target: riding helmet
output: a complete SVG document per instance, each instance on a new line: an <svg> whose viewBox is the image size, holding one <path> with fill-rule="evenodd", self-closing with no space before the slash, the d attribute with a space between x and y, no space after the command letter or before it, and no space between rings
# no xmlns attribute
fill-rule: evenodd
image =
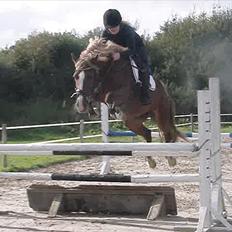
<svg viewBox="0 0 232 232"><path fill-rule="evenodd" d="M122 19L121 15L119 11L115 9L109 9L104 13L103 20L104 25L107 29L107 27L115 27L119 25L121 23Z"/></svg>

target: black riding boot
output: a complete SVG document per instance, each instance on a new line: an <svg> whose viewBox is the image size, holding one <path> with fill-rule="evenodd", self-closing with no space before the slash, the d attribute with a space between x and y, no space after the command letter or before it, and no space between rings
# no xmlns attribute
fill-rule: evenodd
<svg viewBox="0 0 232 232"><path fill-rule="evenodd" d="M149 88L150 83L148 82L150 82L149 78L150 78L148 73L146 72L141 72L140 75L140 79L142 83L141 92L140 98L141 102L143 105L147 105L151 103L151 100Z"/></svg>

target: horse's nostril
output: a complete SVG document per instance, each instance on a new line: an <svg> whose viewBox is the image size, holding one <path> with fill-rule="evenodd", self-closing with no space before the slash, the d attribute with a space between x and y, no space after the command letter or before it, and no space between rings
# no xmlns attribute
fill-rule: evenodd
<svg viewBox="0 0 232 232"><path fill-rule="evenodd" d="M86 102L83 96L79 96L76 101L75 106L77 110L79 113L83 113L86 112L87 109Z"/></svg>

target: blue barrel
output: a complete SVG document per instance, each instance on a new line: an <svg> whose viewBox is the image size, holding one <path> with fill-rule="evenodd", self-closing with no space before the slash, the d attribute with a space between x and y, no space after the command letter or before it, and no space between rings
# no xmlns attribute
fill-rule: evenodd
<svg viewBox="0 0 232 232"><path fill-rule="evenodd" d="M117 137L126 136L137 136L137 134L131 131L113 131L109 130L107 134L107 136L112 137L114 137L119 136Z"/></svg>

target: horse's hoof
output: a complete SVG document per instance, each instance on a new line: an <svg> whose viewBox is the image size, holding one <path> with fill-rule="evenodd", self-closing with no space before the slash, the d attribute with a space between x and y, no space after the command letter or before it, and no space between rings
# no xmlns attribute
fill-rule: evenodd
<svg viewBox="0 0 232 232"><path fill-rule="evenodd" d="M172 167L173 167L177 164L176 159L177 158L171 157L166 157L168 161L169 166Z"/></svg>
<svg viewBox="0 0 232 232"><path fill-rule="evenodd" d="M154 169L156 166L156 161L150 157L147 157L148 163L150 168Z"/></svg>

